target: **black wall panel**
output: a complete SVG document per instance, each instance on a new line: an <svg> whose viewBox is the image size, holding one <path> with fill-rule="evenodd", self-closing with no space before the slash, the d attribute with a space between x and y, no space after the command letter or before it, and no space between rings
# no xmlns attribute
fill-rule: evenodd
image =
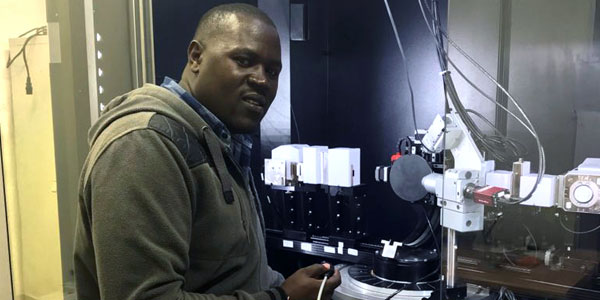
<svg viewBox="0 0 600 300"><path fill-rule="evenodd" d="M370 201L368 208L370 232L373 242L378 243L380 238L390 238L401 239L411 233L418 218L422 218L422 211L398 199L387 184L375 184L373 176L375 166L389 164L391 154L395 153L398 139L414 132L408 87L400 54L383 1L349 1L339 0L317 1L291 1L307 4L309 41L291 43L291 65L292 103L300 131L300 143L338 147L361 147L361 180L369 186ZM391 0L390 4L407 56L415 97L418 127L426 130L435 115L444 111L443 88L433 40L426 28L417 1L407 1ZM440 10L445 24L447 1L441 1ZM297 143L295 131L291 140Z"/></svg>
<svg viewBox="0 0 600 300"><path fill-rule="evenodd" d="M304 3L306 7L306 19L308 27L308 41L291 41L290 47L291 105L296 118L298 128L293 124L291 138L293 143L306 143L312 145L328 145L329 139L326 119L328 110L328 87L330 82L328 74L329 52L328 42L329 36L329 1L291 1L291 3Z"/></svg>

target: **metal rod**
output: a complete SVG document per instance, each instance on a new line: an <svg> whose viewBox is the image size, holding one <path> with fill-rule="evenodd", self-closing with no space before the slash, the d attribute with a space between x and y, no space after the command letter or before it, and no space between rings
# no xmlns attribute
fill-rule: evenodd
<svg viewBox="0 0 600 300"><path fill-rule="evenodd" d="M140 28L139 11L138 0L132 0L128 2L130 25L130 56L131 54L132 87L136 88L140 87L143 81L141 77L140 64L142 62L142 58L140 54L140 39L139 32Z"/></svg>
<svg viewBox="0 0 600 300"><path fill-rule="evenodd" d="M447 267L446 273L447 288L453 288L455 284L456 260L456 252L457 248L456 241L456 231L448 228L447 231L447 254L446 261Z"/></svg>
<svg viewBox="0 0 600 300"><path fill-rule="evenodd" d="M146 55L146 27L145 20L146 22L145 13L145 6L143 0L138 0L137 8L139 24L139 58L140 60L139 65L141 76L141 82L139 82L137 87L141 87L144 83L148 82L146 64L147 60Z"/></svg>

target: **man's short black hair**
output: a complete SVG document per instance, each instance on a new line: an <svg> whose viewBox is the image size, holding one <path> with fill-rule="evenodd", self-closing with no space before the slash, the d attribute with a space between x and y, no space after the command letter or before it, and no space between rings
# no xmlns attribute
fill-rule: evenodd
<svg viewBox="0 0 600 300"><path fill-rule="evenodd" d="M238 15L239 14L255 18L268 24L276 28L274 23L269 16L257 7L243 3L234 3L230 4L225 4L214 7L209 10L203 15L198 24L194 38L198 40L203 40L212 36L214 33L219 32L219 27L224 23L222 22L227 17L232 14Z"/></svg>

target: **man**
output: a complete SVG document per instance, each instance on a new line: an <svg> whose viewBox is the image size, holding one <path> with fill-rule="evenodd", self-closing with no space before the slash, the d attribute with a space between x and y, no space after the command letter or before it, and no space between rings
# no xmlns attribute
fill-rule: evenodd
<svg viewBox="0 0 600 300"><path fill-rule="evenodd" d="M249 170L250 141L243 135L256 129L275 96L281 67L279 38L275 26L265 14L253 6L242 4L230 4L213 8L203 16L187 52L188 60L179 83L167 78L161 87L148 85L112 100L101 117L90 129L91 149L82 172L75 256L75 274L78 299L205 299L316 300L321 281L318 277L327 270L327 266L315 265L299 270L286 280L267 265L264 244L264 224ZM338 271L325 284L323 299L328 299L341 281Z"/></svg>

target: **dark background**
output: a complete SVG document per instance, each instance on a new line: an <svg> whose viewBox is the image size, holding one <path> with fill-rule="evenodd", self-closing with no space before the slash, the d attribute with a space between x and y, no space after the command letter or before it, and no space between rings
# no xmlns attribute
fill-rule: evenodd
<svg viewBox="0 0 600 300"><path fill-rule="evenodd" d="M413 231L417 216L413 206L396 198L388 185L376 184L373 176L376 165L389 165L391 154L395 153L397 140L414 132L408 88L400 54L383 1L353 1L332 0L328 1L292 1L292 3L305 3L307 6L309 41L291 41L291 104L297 118L301 141L296 140L296 133L292 131L292 141L312 145L326 145L330 147L357 147L361 149L361 181L369 187L369 201L367 208L369 231L375 244L383 238L401 239ZM444 111L443 93L435 51L434 43L423 21L417 1L390 1L390 6L408 59L415 96L418 127L427 128L435 115ZM447 1L443 1L439 11L446 12Z"/></svg>

